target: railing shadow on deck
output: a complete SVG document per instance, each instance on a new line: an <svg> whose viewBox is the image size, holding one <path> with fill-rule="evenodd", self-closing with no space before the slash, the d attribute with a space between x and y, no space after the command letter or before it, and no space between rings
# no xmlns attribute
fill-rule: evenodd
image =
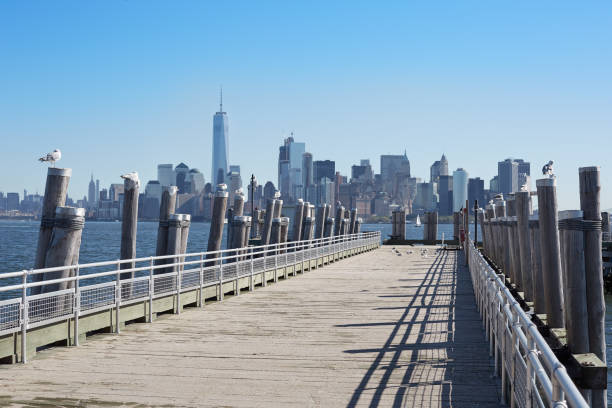
<svg viewBox="0 0 612 408"><path fill-rule="evenodd" d="M385 325L393 326L387 339L380 349L345 350L349 354L378 353L348 403L348 407L367 404L371 407L389 406L389 401L381 402L384 391L396 388L392 406L428 407L433 405L448 407L471 403L465 400L470 391L478 393L481 384L466 380L464 376L475 376L469 371L475 359L484 360L493 373L475 303L469 272L460 266L462 256L450 257L448 251L439 251L436 258L420 283L411 287L417 289L412 295L385 295L380 297L412 297L409 303L402 307L380 307L374 309L404 309L403 315L395 322L381 322L347 325L343 326L371 327ZM445 369L443 379L428 380L429 373L422 372L427 366L418 363L424 358L419 353L424 350L432 350L429 369ZM391 384L391 376L406 365L401 384ZM494 392L493 398L482 398L482 405L497 406L499 399ZM477 339L480 355L475 356L473 339ZM402 352L411 352L410 360L401 359ZM377 384L371 383L380 371L382 376ZM439 311L448 314L448 318L439 319ZM464 296L469 296L468 302L457 302ZM428 327L432 325L446 324L445 330L441 327ZM422 390L410 392L414 387L422 387ZM409 403L404 400L408 397L413 401ZM431 360L440 360L439 365ZM432 328L439 333L431 333ZM408 340L415 337L416 341ZM370 401L365 400L371 395Z"/></svg>

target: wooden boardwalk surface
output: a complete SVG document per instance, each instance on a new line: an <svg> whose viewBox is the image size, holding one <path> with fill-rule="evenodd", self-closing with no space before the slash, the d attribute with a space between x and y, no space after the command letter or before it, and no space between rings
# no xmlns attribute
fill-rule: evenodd
<svg viewBox="0 0 612 408"><path fill-rule="evenodd" d="M284 406L340 407L345 406L396 407L497 407L500 399L498 383L491 376L493 371L476 306L467 269L459 265L459 251L436 252L431 246L424 258L418 248L398 247L400 256L389 246L346 259L254 292L207 305L204 309L188 309L179 316L167 315L150 324L131 324L120 335L106 334L90 337L79 347L58 347L39 352L27 365L0 366L0 406L219 406L261 407Z"/></svg>

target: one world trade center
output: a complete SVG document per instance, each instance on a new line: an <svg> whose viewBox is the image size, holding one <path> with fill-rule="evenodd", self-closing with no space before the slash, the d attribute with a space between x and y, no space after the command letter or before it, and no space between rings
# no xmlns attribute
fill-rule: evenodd
<svg viewBox="0 0 612 408"><path fill-rule="evenodd" d="M228 171L228 118L226 112L223 111L222 94L221 90L220 101L220 108L218 112L216 112L213 118L213 138L212 161L212 166L211 177L213 190L218 183L225 183L225 178Z"/></svg>

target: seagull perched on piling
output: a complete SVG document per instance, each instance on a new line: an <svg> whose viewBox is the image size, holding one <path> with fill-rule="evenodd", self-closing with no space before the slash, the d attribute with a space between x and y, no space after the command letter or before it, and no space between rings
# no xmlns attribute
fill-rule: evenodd
<svg viewBox="0 0 612 408"><path fill-rule="evenodd" d="M55 162L60 160L61 158L61 152L58 148L52 151L54 152L48 153L44 156L39 158L38 160L42 162L48 162L52 164L52 167L55 167Z"/></svg>
<svg viewBox="0 0 612 408"><path fill-rule="evenodd" d="M551 159L548 163L543 166L542 171L543 175L552 178L554 177L553 166L553 162Z"/></svg>
<svg viewBox="0 0 612 408"><path fill-rule="evenodd" d="M134 188L138 188L140 187L140 183L139 179L138 174L137 172L132 172L119 176L125 180L129 180L128 186L127 186L129 189Z"/></svg>

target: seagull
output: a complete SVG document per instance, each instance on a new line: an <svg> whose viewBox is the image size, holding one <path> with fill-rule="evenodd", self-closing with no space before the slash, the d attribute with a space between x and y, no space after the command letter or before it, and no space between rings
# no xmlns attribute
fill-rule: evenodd
<svg viewBox="0 0 612 408"><path fill-rule="evenodd" d="M553 162L551 159L548 163L543 166L542 171L543 175L551 177L551 178L554 177L553 168Z"/></svg>
<svg viewBox="0 0 612 408"><path fill-rule="evenodd" d="M59 149L55 149L52 153L48 153L44 156L39 158L38 160L42 162L50 162L52 165L52 167L55 167L55 162L60 160L61 158L61 152Z"/></svg>
<svg viewBox="0 0 612 408"><path fill-rule="evenodd" d="M128 186L129 189L134 188L138 189L140 187L140 183L139 179L138 174L137 172L132 172L119 176L125 180L130 180L131 184L130 182Z"/></svg>

